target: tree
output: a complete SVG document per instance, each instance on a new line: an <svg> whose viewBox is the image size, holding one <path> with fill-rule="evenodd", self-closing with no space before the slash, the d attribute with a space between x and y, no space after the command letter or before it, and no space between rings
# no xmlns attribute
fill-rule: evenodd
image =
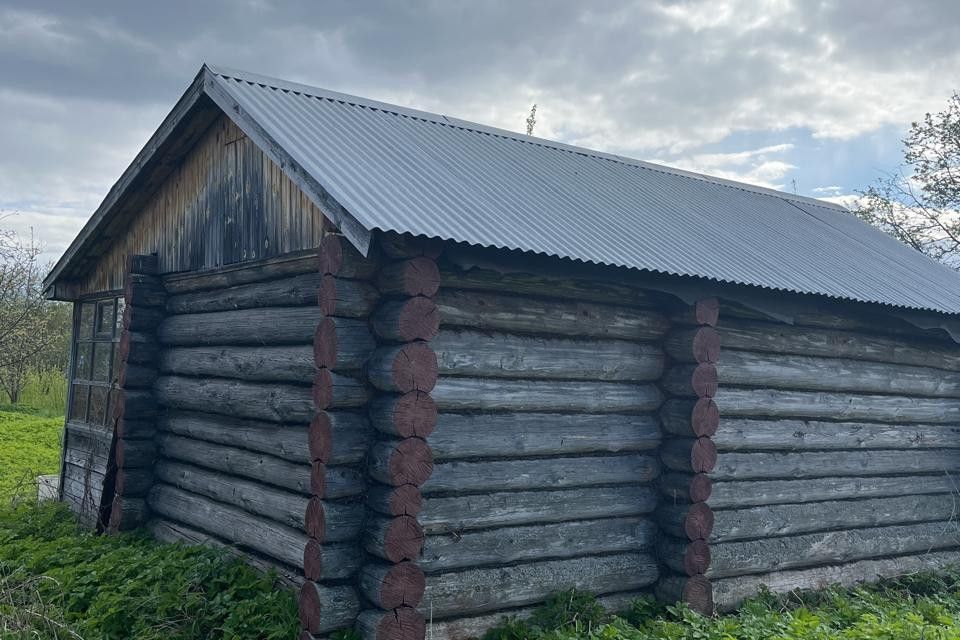
<svg viewBox="0 0 960 640"><path fill-rule="evenodd" d="M0 230L0 386L7 395L11 403L18 403L29 372L45 370L55 366L64 370L63 355L53 350L66 352L63 346L64 337L69 331L68 313L63 305L47 301L42 294L42 275L45 269L39 263L40 250L32 236L27 240L10 230Z"/></svg>
<svg viewBox="0 0 960 640"><path fill-rule="evenodd" d="M917 250L956 269L960 269L960 94L954 93L944 111L932 115L928 112L922 121L912 123L908 135L903 141L905 149L905 161L898 171L880 180L863 192L854 212L863 220L878 227Z"/></svg>

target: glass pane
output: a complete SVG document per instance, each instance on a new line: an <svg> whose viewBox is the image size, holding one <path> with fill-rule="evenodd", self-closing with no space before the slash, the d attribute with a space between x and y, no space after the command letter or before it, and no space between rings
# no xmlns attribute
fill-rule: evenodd
<svg viewBox="0 0 960 640"><path fill-rule="evenodd" d="M108 388L104 387L91 387L90 398L90 412L88 422L92 424L102 425L106 423L106 418L108 399Z"/></svg>
<svg viewBox="0 0 960 640"><path fill-rule="evenodd" d="M125 302L124 298L118 298L116 301L117 310L116 315L116 319L114 336L119 336L122 329L123 317L125 309Z"/></svg>
<svg viewBox="0 0 960 640"><path fill-rule="evenodd" d="M81 307L80 317L77 335L78 339L89 339L92 337L95 311L95 303L84 303Z"/></svg>
<svg viewBox="0 0 960 640"><path fill-rule="evenodd" d="M96 332L98 336L112 336L115 321L114 314L115 305L113 300L98 302L97 323Z"/></svg>
<svg viewBox="0 0 960 640"><path fill-rule="evenodd" d="M74 375L76 379L89 380L91 375L92 343L78 343L76 352L75 373Z"/></svg>
<svg viewBox="0 0 960 640"><path fill-rule="evenodd" d="M77 384L73 386L73 393L71 401L70 420L85 422L87 417L88 396L89 388L87 385Z"/></svg>
<svg viewBox="0 0 960 640"><path fill-rule="evenodd" d="M110 382L110 367L112 356L112 351L113 343L94 343L93 360L93 380L103 382Z"/></svg>

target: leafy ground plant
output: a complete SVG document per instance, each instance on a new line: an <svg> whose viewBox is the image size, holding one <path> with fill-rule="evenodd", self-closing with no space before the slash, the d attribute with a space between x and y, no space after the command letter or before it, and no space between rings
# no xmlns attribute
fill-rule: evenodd
<svg viewBox="0 0 960 640"><path fill-rule="evenodd" d="M82 638L88 640L135 638L139 640L247 639L288 640L297 636L298 628L295 598L290 591L275 588L275 580L214 549L158 544L141 535L100 536L78 529L71 514L60 503L37 506L24 506L0 511L0 637L5 640Z"/></svg>
<svg viewBox="0 0 960 640"><path fill-rule="evenodd" d="M15 497L31 502L36 496L36 476L43 474L52 474L57 472L59 467L61 434L63 429L63 417L50 418L18 412L0 411L0 508L7 506Z"/></svg>

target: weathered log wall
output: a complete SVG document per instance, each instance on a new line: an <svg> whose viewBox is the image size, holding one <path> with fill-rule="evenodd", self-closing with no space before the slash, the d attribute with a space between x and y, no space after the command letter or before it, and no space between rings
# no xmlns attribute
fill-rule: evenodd
<svg viewBox="0 0 960 640"><path fill-rule="evenodd" d="M154 515L150 528L162 539L231 546L290 577L286 582L300 592L300 608L305 638L353 626L362 602L356 576L365 559L360 541L366 514L364 499L367 483L362 465L374 434L365 410L371 394L363 371L375 343L367 319L380 294L373 283L374 265L328 233L317 254L299 259L195 274L179 274L168 279L167 317L159 327L159 376L152 387L162 412L155 444L160 455L148 501Z"/></svg>
<svg viewBox="0 0 960 640"><path fill-rule="evenodd" d="M424 579L414 587L421 617L428 621L427 637L456 638L479 633L506 614L523 614L555 591L576 586L614 602L635 597L655 583L659 571L655 555L657 527L651 516L658 500L655 484L661 466L656 451L661 439L657 415L663 396L656 384L666 366L661 341L670 323L640 289L527 273L504 266L502 270L457 268L440 254L431 270L432 299L416 304L390 296L374 315L397 320L395 328L377 333L382 344L368 375L380 392L371 405L372 425L383 434L383 445L371 455L371 475L381 483L367 498L371 511L381 516L371 528L366 549L386 561L411 559ZM365 611L359 629L382 640L400 634L403 628L373 622ZM424 350L395 347L401 338L425 341ZM380 546L386 531L396 539L390 550ZM425 446L404 448L403 443L422 438Z"/></svg>
<svg viewBox="0 0 960 640"><path fill-rule="evenodd" d="M960 467L960 350L954 343L917 332L891 331L880 320L873 326L835 316L802 315L794 326L760 320L732 305L723 304L716 328L677 325L664 344L673 364L663 378L663 387L671 396L660 413L666 439L660 455L666 470L660 484L664 500L657 512L663 536L659 544L660 558L670 573L657 586L663 599L694 598L726 610L754 593L764 583L776 592L866 580L899 572L960 562L960 532L956 525L957 484L954 477Z"/></svg>

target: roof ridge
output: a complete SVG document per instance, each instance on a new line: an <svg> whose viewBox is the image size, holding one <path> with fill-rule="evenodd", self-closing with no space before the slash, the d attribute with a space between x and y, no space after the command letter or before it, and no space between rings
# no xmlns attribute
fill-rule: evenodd
<svg viewBox="0 0 960 640"><path fill-rule="evenodd" d="M497 136L502 138L616 163L637 168L700 181L715 185L782 199L789 202L798 202L831 210L849 212L844 206L818 199L700 173L628 157L528 135L445 115L379 101L245 71L216 65L204 65L216 76L259 85L282 91L289 91L320 99L334 100L356 106L370 108L443 126L450 126L473 132Z"/></svg>

